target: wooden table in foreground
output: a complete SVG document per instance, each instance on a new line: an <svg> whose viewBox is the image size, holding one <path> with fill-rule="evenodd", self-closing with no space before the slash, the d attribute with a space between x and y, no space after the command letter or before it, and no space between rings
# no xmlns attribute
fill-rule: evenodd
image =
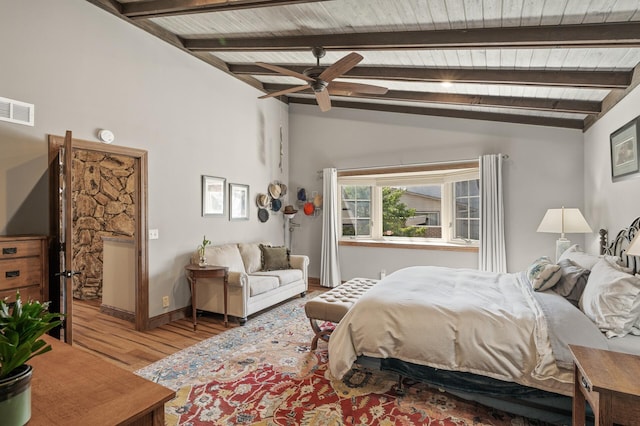
<svg viewBox="0 0 640 426"><path fill-rule="evenodd" d="M147 380L80 349L73 347L46 335L45 340L52 345L52 351L34 358L28 362L33 367L32 384L32 416L28 426L114 425L159 426L164 425L164 404L175 396L174 391Z"/></svg>
<svg viewBox="0 0 640 426"><path fill-rule="evenodd" d="M196 312L197 308L197 288L196 284L198 278L222 278L223 285L224 321L225 328L228 326L227 306L228 278L228 267L210 265L202 266L190 264L185 266L191 286L192 306L192 318L194 331L196 331L197 323L197 317Z"/></svg>
<svg viewBox="0 0 640 426"><path fill-rule="evenodd" d="M624 425L640 425L640 357L628 354L597 349L574 345L569 345L574 359L574 375L573 426L585 426L585 398L589 403L595 416L595 426L611 425L614 423Z"/></svg>

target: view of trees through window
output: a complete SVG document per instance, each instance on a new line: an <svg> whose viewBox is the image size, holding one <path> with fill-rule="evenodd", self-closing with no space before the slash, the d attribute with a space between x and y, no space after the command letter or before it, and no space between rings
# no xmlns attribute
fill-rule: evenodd
<svg viewBox="0 0 640 426"><path fill-rule="evenodd" d="M444 186L440 184L409 186L384 186L380 188L382 197L377 205L381 205L382 211L372 216L373 197L379 197L380 192L375 192L375 186L355 185L341 185L342 211L342 236L372 237L374 229L374 216L376 221L382 219L381 228L382 237L395 237L442 238L443 198L442 194ZM449 238L471 240L479 240L479 179L464 181L460 181L447 186L449 200L453 200L453 210L447 213L446 223L453 222L453 232ZM377 233L379 236L380 228L375 228Z"/></svg>
<svg viewBox="0 0 640 426"><path fill-rule="evenodd" d="M382 187L383 232L384 236L404 237L441 238L440 214L442 202L441 185L422 185L420 186L398 187Z"/></svg>

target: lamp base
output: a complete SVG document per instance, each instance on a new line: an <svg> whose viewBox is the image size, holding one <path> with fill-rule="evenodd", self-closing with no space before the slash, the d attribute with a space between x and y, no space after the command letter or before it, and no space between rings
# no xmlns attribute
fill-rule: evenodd
<svg viewBox="0 0 640 426"><path fill-rule="evenodd" d="M571 241L565 238L559 238L556 242L556 262L558 261L560 257L571 245Z"/></svg>

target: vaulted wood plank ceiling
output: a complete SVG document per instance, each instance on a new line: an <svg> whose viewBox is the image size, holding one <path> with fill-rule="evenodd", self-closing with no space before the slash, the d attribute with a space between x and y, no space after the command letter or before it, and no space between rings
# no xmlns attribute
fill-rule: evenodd
<svg viewBox="0 0 640 426"><path fill-rule="evenodd" d="M619 0L313 0L87 0L268 94L276 94L283 102L350 108L586 129L640 82L640 1ZM312 53L312 47L323 46L327 54L317 60ZM323 71L342 58L343 63L339 73ZM364 94L371 85L387 88L386 93ZM319 64L321 68L314 71L307 70Z"/></svg>

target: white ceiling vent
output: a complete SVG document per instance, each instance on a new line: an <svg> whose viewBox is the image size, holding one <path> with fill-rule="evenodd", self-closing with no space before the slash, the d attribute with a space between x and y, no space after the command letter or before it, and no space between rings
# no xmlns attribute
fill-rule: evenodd
<svg viewBox="0 0 640 426"><path fill-rule="evenodd" d="M32 126L34 125L34 106L35 105L6 98L0 97L0 121L5 121Z"/></svg>

